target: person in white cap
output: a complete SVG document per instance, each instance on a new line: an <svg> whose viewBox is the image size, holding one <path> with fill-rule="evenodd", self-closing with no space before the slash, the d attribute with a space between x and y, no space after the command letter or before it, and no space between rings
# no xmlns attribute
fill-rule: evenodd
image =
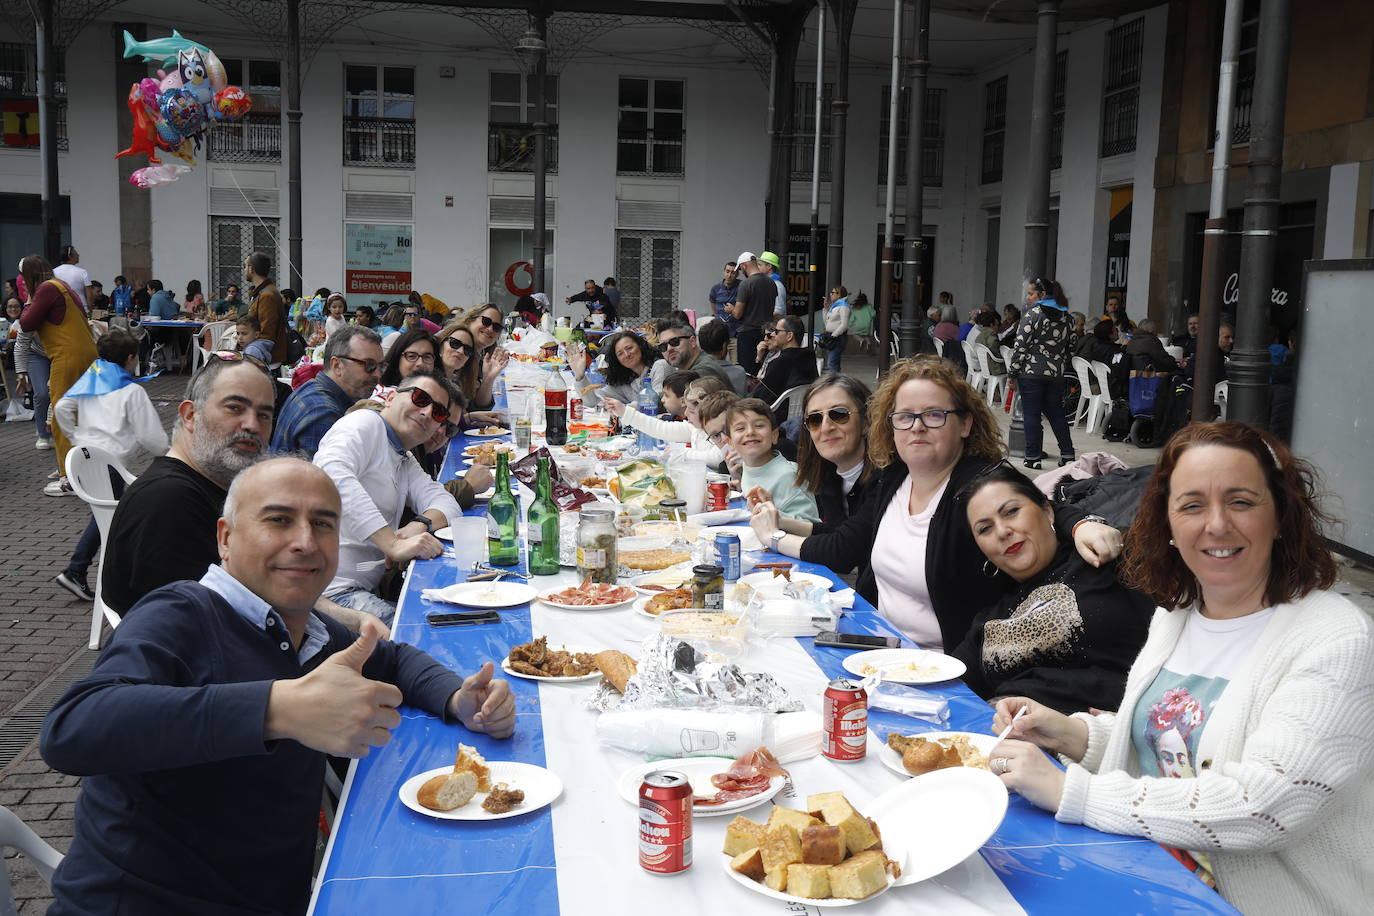
<svg viewBox="0 0 1374 916"><path fill-rule="evenodd" d="M773 311L777 295L776 288L770 276L769 265L760 263L753 252L743 251L736 260L740 274L745 278L740 282L732 312L739 322L736 335L738 362L748 375L756 375L758 367L757 349L764 336L763 328L773 320Z"/></svg>

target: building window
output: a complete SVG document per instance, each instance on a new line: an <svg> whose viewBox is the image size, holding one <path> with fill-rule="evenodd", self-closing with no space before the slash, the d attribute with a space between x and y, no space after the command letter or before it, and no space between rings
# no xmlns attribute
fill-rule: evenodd
<svg viewBox="0 0 1374 916"><path fill-rule="evenodd" d="M997 303L997 297L998 263L1000 255L1000 210L988 210L986 220L986 252L984 270L984 292L983 301Z"/></svg>
<svg viewBox="0 0 1374 916"><path fill-rule="evenodd" d="M252 109L241 121L217 123L208 133L207 157L211 160L226 162L279 162L281 158L281 64L275 60L223 60L228 83L242 87L252 98Z"/></svg>
<svg viewBox="0 0 1374 916"><path fill-rule="evenodd" d="M627 319L648 319L665 314L678 306L677 294L679 265L680 232L618 230L616 237L616 275L621 293L619 316L622 325L631 324Z"/></svg>
<svg viewBox="0 0 1374 916"><path fill-rule="evenodd" d="M1054 74L1051 133L1050 169L1059 169L1062 165L1062 161L1066 104L1067 62L1067 51L1062 51L1057 54ZM1052 272L1048 275L1053 276Z"/></svg>
<svg viewBox="0 0 1374 916"><path fill-rule="evenodd" d="M617 144L617 173L624 175L645 175L682 176L684 172L683 144L684 140L684 81L622 77L619 81L619 110Z"/></svg>
<svg viewBox="0 0 1374 916"><path fill-rule="evenodd" d="M981 172L981 183L986 184L1002 181L1004 153L1008 79L1006 76L985 85L985 94Z"/></svg>
<svg viewBox="0 0 1374 916"><path fill-rule="evenodd" d="M815 115L816 89L814 82L795 82L794 87L792 118L791 123L795 125L792 137L791 179L796 180L810 181L813 171L813 157L815 145L816 119ZM832 116L833 83L825 83L823 88L820 163L820 181L829 181L831 177L831 150L833 138Z"/></svg>
<svg viewBox="0 0 1374 916"><path fill-rule="evenodd" d="M0 144L7 148L40 148L41 126L38 111L37 70L36 47L32 44L5 42L0 44L0 113L3 117L3 137ZM61 51L56 51L54 61L55 79L53 88L57 112L57 149L64 151L68 149L66 126L67 113L64 56Z"/></svg>
<svg viewBox="0 0 1374 916"><path fill-rule="evenodd" d="M1234 146L1248 145L1250 141L1251 117L1256 69L1256 58L1260 5L1260 0L1243 0L1234 90L1231 141ZM1218 27L1217 32L1214 59L1212 90L1210 94L1211 106L1211 126L1216 124L1217 81L1221 51L1222 28ZM1209 132L1209 149L1215 146L1215 130L1214 125Z"/></svg>
<svg viewBox="0 0 1374 916"><path fill-rule="evenodd" d="M940 187L943 183L943 162L947 92L944 88L927 88L925 98L922 177L923 187ZM906 184L906 163L909 132L909 107L902 98L898 105L899 115L897 145L897 180L899 187ZM886 165L886 153L888 146L890 87L884 85L881 96L879 151L879 185L885 184L887 172Z"/></svg>
<svg viewBox="0 0 1374 916"><path fill-rule="evenodd" d="M415 161L415 83L413 68L346 65L343 165L413 168Z"/></svg>
<svg viewBox="0 0 1374 916"><path fill-rule="evenodd" d="M528 172L534 169L535 147L534 123L535 119L536 76L511 72L491 72L489 86L488 171L515 172ZM545 81L546 113L546 172L556 174L558 159L558 76L547 76Z"/></svg>
<svg viewBox="0 0 1374 916"><path fill-rule="evenodd" d="M1136 19L1111 30L1108 34L1103 108L1101 156L1106 157L1135 152L1136 145L1143 38L1143 19Z"/></svg>
<svg viewBox="0 0 1374 916"><path fill-rule="evenodd" d="M277 242L279 222L276 218L210 216L211 262L210 289L206 290L207 299L213 300L219 297L230 284L238 285L243 292L242 299L248 301L243 276L243 265L247 257L255 251L262 251L272 257L274 263L278 261Z"/></svg>

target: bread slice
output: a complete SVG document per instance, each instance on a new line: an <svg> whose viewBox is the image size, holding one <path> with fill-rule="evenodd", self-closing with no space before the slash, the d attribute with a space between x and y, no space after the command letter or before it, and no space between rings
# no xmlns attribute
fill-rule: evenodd
<svg viewBox="0 0 1374 916"><path fill-rule="evenodd" d="M812 865L837 865L845 859L846 848L844 836L839 827L828 825L813 825L802 829L801 839L803 862Z"/></svg>
<svg viewBox="0 0 1374 916"><path fill-rule="evenodd" d="M491 791L490 770L481 754L474 748L464 744L460 744L454 767L453 773L471 772L475 778L477 791L486 792Z"/></svg>
<svg viewBox="0 0 1374 916"><path fill-rule="evenodd" d="M748 850L763 845L765 826L755 822L741 815L733 819L727 827L723 850L726 855L735 856Z"/></svg>
<svg viewBox="0 0 1374 916"><path fill-rule="evenodd" d="M604 678L609 682L619 691L623 693L630 677L637 673L637 664L634 658L622 652L615 650L606 650L595 654L594 658Z"/></svg>
<svg viewBox="0 0 1374 916"><path fill-rule="evenodd" d="M477 777L470 770L465 772L441 774L426 781L418 790L417 797L419 804L432 810L447 811L459 808L469 803L478 791Z"/></svg>
<svg viewBox="0 0 1374 916"><path fill-rule="evenodd" d="M850 899L863 899L887 886L887 859L882 853L875 851L864 851L838 865L829 867L830 892L832 896Z"/></svg>
<svg viewBox="0 0 1374 916"><path fill-rule="evenodd" d="M829 898L833 895L829 877L830 867L826 865L812 864L792 864L787 867L787 892L795 896L813 899Z"/></svg>
<svg viewBox="0 0 1374 916"><path fill-rule="evenodd" d="M761 851L757 846L733 856L730 865L731 869L755 881L763 880L766 874L762 860Z"/></svg>

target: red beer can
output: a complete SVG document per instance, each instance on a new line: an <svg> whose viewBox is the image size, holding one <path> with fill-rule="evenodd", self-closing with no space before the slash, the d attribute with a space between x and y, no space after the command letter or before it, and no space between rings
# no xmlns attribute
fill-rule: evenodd
<svg viewBox="0 0 1374 916"><path fill-rule="evenodd" d="M727 509L729 505L729 475L707 474L707 491L705 511L718 511Z"/></svg>
<svg viewBox="0 0 1374 916"><path fill-rule="evenodd" d="M833 760L844 762L860 760L865 756L867 743L867 693L859 683L845 678L839 678L830 682L823 696L823 722L824 732L822 754Z"/></svg>
<svg viewBox="0 0 1374 916"><path fill-rule="evenodd" d="M581 396L574 391L571 395L569 405L569 411L568 416L570 421L581 421L583 418L583 402Z"/></svg>
<svg viewBox="0 0 1374 916"><path fill-rule="evenodd" d="M694 798L689 781L684 774L674 771L656 771L645 775L639 791L639 859L642 869L657 874L675 874L687 870L692 865L692 822Z"/></svg>

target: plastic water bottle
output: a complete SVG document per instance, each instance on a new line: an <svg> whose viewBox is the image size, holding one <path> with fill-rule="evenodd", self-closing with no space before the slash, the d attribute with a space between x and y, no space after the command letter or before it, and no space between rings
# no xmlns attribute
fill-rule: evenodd
<svg viewBox="0 0 1374 916"><path fill-rule="evenodd" d="M647 374L641 381L636 403L638 410L645 415L652 417L657 415L658 398L654 392L649 378ZM637 445L641 453L657 449L659 445L658 439L642 429L638 431Z"/></svg>

